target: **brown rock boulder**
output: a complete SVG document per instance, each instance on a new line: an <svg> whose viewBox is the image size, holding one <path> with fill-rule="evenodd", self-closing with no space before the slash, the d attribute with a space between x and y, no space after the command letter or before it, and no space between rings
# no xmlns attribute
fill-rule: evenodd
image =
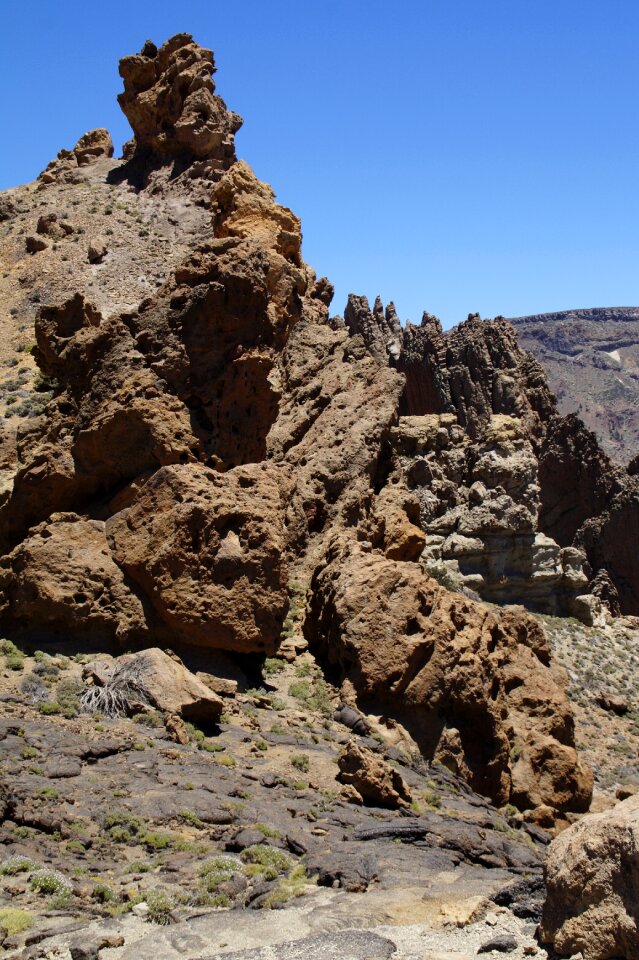
<svg viewBox="0 0 639 960"><path fill-rule="evenodd" d="M132 504L106 522L107 537L117 562L152 604L162 622L183 642L246 653L273 653L277 647L288 605L287 580L278 472L270 466L261 464L238 467L222 475L201 465L172 466L157 471L140 490Z"/></svg>
<svg viewBox="0 0 639 960"><path fill-rule="evenodd" d="M339 771L339 781L355 790L365 804L382 807L396 808L409 806L412 800L409 788L399 772L369 750L360 747L351 739L338 759Z"/></svg>
<svg viewBox="0 0 639 960"><path fill-rule="evenodd" d="M105 535L104 523L96 520L84 520L73 514L54 514L50 519L31 530L29 536L9 554L0 560L0 611L5 628L24 632L53 631L65 637L79 637L109 644L122 644L143 638L148 631L142 603L127 584L123 573L113 560Z"/></svg>
<svg viewBox="0 0 639 960"><path fill-rule="evenodd" d="M90 264L98 264L102 262L108 251L108 247L106 239L97 235L89 243L87 250L87 257Z"/></svg>
<svg viewBox="0 0 639 960"><path fill-rule="evenodd" d="M608 960L612 958L639 959L639 864L637 853L639 846L639 796L633 796L608 811L588 815L561 833L550 845L545 870L547 894L540 930L541 942L551 944L559 956L571 956L580 952L586 960Z"/></svg>
<svg viewBox="0 0 639 960"><path fill-rule="evenodd" d="M235 160L234 135L243 123L238 115L227 110L223 100L215 94L213 53L195 43L189 34L177 34L159 48L148 40L139 54L123 58L120 62L120 74L124 81L124 92L117 98L134 131L137 149L146 149L157 155L170 157L182 154L199 159L214 159L224 168Z"/></svg>
<svg viewBox="0 0 639 960"><path fill-rule="evenodd" d="M41 236L33 235L28 235L25 239L25 248L27 252L32 254L43 251L49 247L49 243Z"/></svg>
<svg viewBox="0 0 639 960"><path fill-rule="evenodd" d="M188 720L205 721L216 720L223 711L223 701L193 674L188 670L177 656L157 648L149 648L133 654L128 654L118 658L114 672L108 684L113 687L129 687L142 698L143 702L171 716L178 716Z"/></svg>
<svg viewBox="0 0 639 960"><path fill-rule="evenodd" d="M103 158L107 159L113 156L114 149L111 138L107 130L103 128L97 128L86 133L79 139L72 150L63 149L59 151L55 159L49 163L39 176L41 190L49 184L59 182L77 182L80 178L78 174L78 167L89 165Z"/></svg>
<svg viewBox="0 0 639 960"><path fill-rule="evenodd" d="M383 551L386 557L393 560L414 561L419 559L425 545L426 537L420 526L420 504L416 496L407 490L403 484L398 481L386 485L375 499L374 510L375 529L374 541Z"/></svg>
<svg viewBox="0 0 639 960"><path fill-rule="evenodd" d="M94 162L101 157L109 158L113 156L114 150L113 143L108 130L102 128L98 128L85 133L77 142L73 151L76 157L78 166L85 166Z"/></svg>
<svg viewBox="0 0 639 960"><path fill-rule="evenodd" d="M311 647L334 675L352 681L364 712L384 709L410 730L426 757L433 757L446 728L456 729L462 753L456 767L466 772L473 787L498 803L515 802L523 809L545 803L557 810L586 810L593 790L591 776L579 764L574 748L573 718L560 676L550 667L550 649L538 623L521 612L497 612L445 590L415 564L392 561L355 543L335 541L325 562L319 566L311 584L312 599L304 630Z"/></svg>

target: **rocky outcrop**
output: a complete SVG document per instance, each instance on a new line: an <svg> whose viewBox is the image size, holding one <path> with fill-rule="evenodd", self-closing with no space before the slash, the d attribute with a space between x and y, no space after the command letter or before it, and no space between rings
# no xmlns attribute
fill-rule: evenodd
<svg viewBox="0 0 639 960"><path fill-rule="evenodd" d="M367 712L384 710L409 729L425 756L448 762L478 790L498 803L514 802L524 810L547 805L557 810L587 810L592 788L592 775L577 762L571 709L559 678L550 664L550 650L539 624L522 612L498 613L442 588L416 564L390 560L362 544L337 542L312 580L310 612L304 627L309 644L337 682L348 681L355 689L360 707Z"/></svg>
<svg viewBox="0 0 639 960"><path fill-rule="evenodd" d="M223 474L199 465L166 467L157 471L141 488L130 506L113 515L106 523L106 534L116 563L151 604L164 625L184 642L244 653L257 652L272 654L279 644L282 626L288 607L288 598L281 502L276 470L262 464L235 468Z"/></svg>
<svg viewBox="0 0 639 960"><path fill-rule="evenodd" d="M39 177L41 187L45 187L49 184L62 181L74 183L77 179L76 174L77 168L89 165L104 157L109 158L113 156L114 148L110 135L107 130L100 128L88 132L81 137L72 150L61 150L55 160L51 161Z"/></svg>
<svg viewBox="0 0 639 960"><path fill-rule="evenodd" d="M581 953L586 960L608 960L612 958L635 960L639 957L639 917L637 891L639 882L637 856L639 841L639 797L633 796L608 811L587 816L558 836L550 845L545 870L547 894L540 931L542 941L551 945L559 956L570 956Z"/></svg>
<svg viewBox="0 0 639 960"><path fill-rule="evenodd" d="M235 160L233 137L243 122L237 114L230 114L220 97L215 95L213 52L200 47L189 34L178 34L158 48L148 40L139 54L123 58L120 63L120 74L124 81L124 91L117 99L134 132L137 149L148 148L155 153L172 157L184 152L197 159L217 159L226 167Z"/></svg>
<svg viewBox="0 0 639 960"><path fill-rule="evenodd" d="M399 808L407 806L412 802L410 791L401 774L386 762L368 750L360 746L354 741L349 741L338 760L339 772L339 780L354 791L360 802L379 807Z"/></svg>
<svg viewBox="0 0 639 960"><path fill-rule="evenodd" d="M586 555L571 547L562 547L539 529L539 499L538 462L521 420L505 414L494 414L473 443L452 414L403 417L392 435L404 479L419 504L419 523L425 535L424 563L434 574L473 591L486 600L498 603L521 603L531 609L549 613L584 615L588 604L578 598L588 590L588 578L583 571Z"/></svg>
<svg viewBox="0 0 639 960"><path fill-rule="evenodd" d="M404 484L420 500L420 525L426 537L423 559L449 582L475 591L478 595L495 602L519 602L542 612L575 615L589 623L602 616L602 608L633 614L639 607L639 587L632 559L625 558L633 543L624 533L619 536L620 547L613 546L614 534L599 543L596 531L615 524L611 516L626 518L628 531L634 528L633 482L607 459L594 436L576 416L560 417L540 363L520 348L513 327L502 318L483 322L476 314L445 335L437 319L425 313L421 326L401 327L392 304L385 310L379 300L371 311L365 297L351 297L345 314L345 324L355 339L362 338L373 356L406 375L399 410L401 416L385 475L402 476ZM619 600L599 589L592 593L589 585L601 570L610 578Z"/></svg>
<svg viewBox="0 0 639 960"><path fill-rule="evenodd" d="M5 630L14 630L36 639L44 633L63 636L70 630L75 638L107 645L144 640L149 634L143 604L128 585L124 571L116 564L110 551L102 521L85 519L75 514L57 513L31 530L30 535L11 552L0 560L0 615Z"/></svg>
<svg viewBox="0 0 639 960"><path fill-rule="evenodd" d="M588 555L592 569L603 572L612 586L611 605L626 614L639 616L639 555L637 548L639 533L639 482L634 480L610 503L600 516L588 520L578 532L577 539Z"/></svg>
<svg viewBox="0 0 639 960"><path fill-rule="evenodd" d="M126 152L129 168L124 172L137 183L155 190L163 190L180 175L182 186L194 186L204 200L204 193L198 189L203 182L214 181L235 162L234 136L242 124L242 117L226 108L224 101L215 93L213 52L199 46L190 34L177 34L158 49L151 41L147 41L139 54L123 58L120 62L120 73L124 82L124 90L117 99L134 132L134 137Z"/></svg>
<svg viewBox="0 0 639 960"><path fill-rule="evenodd" d="M59 176L70 176L94 157L92 172L150 202L207 210L211 229L137 306L102 309L76 289L38 311L34 357L51 391L46 410L17 431L15 469L8 473L0 497L2 622L10 637L45 629L50 639L94 637L104 647L149 645L229 652L248 670L278 648L291 590L310 595L304 632L324 669L343 684L342 697L349 707L380 707L412 732L427 757L440 759L497 802L513 801L537 819L587 807L591 784L575 755L571 713L540 628L522 613L490 610L458 593L449 593L423 570L423 557L457 566L458 584L499 602L517 600L555 612L569 609L586 584L581 555L540 527L541 477L538 454L554 409L540 366L520 350L509 324L472 317L449 335L427 314L421 327L401 327L394 308L351 297L344 319L328 317L333 287L303 263L300 222L235 154L233 136L240 122L215 93L213 55L181 34L158 49L150 43L120 64L125 89L119 100L136 134L122 161L109 161L105 137L86 137ZM118 251L96 227L89 270L107 272ZM47 213L47 231L65 227Z"/></svg>
<svg viewBox="0 0 639 960"><path fill-rule="evenodd" d="M563 418L555 417L550 419L539 453L539 469L541 489L540 523L547 532L563 545L571 544L583 523L601 514L613 499L623 488L624 476L603 453L594 434L574 414Z"/></svg>

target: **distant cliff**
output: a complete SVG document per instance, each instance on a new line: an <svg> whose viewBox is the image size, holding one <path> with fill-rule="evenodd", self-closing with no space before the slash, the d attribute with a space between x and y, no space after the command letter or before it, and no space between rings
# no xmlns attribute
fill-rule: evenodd
<svg viewBox="0 0 639 960"><path fill-rule="evenodd" d="M614 460L627 464L639 451L639 307L619 307L576 310L512 318L522 347L535 355L546 369L550 386L557 398L559 410L563 415L576 411L583 421L597 436L605 452Z"/></svg>

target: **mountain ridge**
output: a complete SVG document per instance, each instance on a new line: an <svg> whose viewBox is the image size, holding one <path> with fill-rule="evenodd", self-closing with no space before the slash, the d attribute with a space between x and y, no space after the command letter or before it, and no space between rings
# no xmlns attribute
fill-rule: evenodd
<svg viewBox="0 0 639 960"><path fill-rule="evenodd" d="M586 308L510 318L524 348L531 351L543 364L547 372L550 386L557 399L560 412L566 414L577 412L586 425L596 433L604 450L612 459L625 464L635 458L639 450L639 324L639 307Z"/></svg>

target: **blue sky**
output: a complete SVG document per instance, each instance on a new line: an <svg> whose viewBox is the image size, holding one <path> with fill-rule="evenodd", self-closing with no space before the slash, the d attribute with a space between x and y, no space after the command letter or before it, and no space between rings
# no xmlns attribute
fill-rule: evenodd
<svg viewBox="0 0 639 960"><path fill-rule="evenodd" d="M0 97L4 133L0 161L0 189L33 179L61 147L70 147L88 128L107 126L118 148L131 134L115 99L122 86L116 67L120 56L138 51L148 36L159 44L175 32L187 31L216 52L218 93L246 119L237 139L238 152L303 220L305 259L337 286L333 310L341 312L348 291L395 300L401 318L418 322L424 308L440 316L447 327L470 313L516 315L575 307L639 304L639 156L637 47L639 42L639 4L634 0L398 0L393 4L376 0L261 0L181 0L114 0L104 3L1 0L0 56L4 74Z"/></svg>

